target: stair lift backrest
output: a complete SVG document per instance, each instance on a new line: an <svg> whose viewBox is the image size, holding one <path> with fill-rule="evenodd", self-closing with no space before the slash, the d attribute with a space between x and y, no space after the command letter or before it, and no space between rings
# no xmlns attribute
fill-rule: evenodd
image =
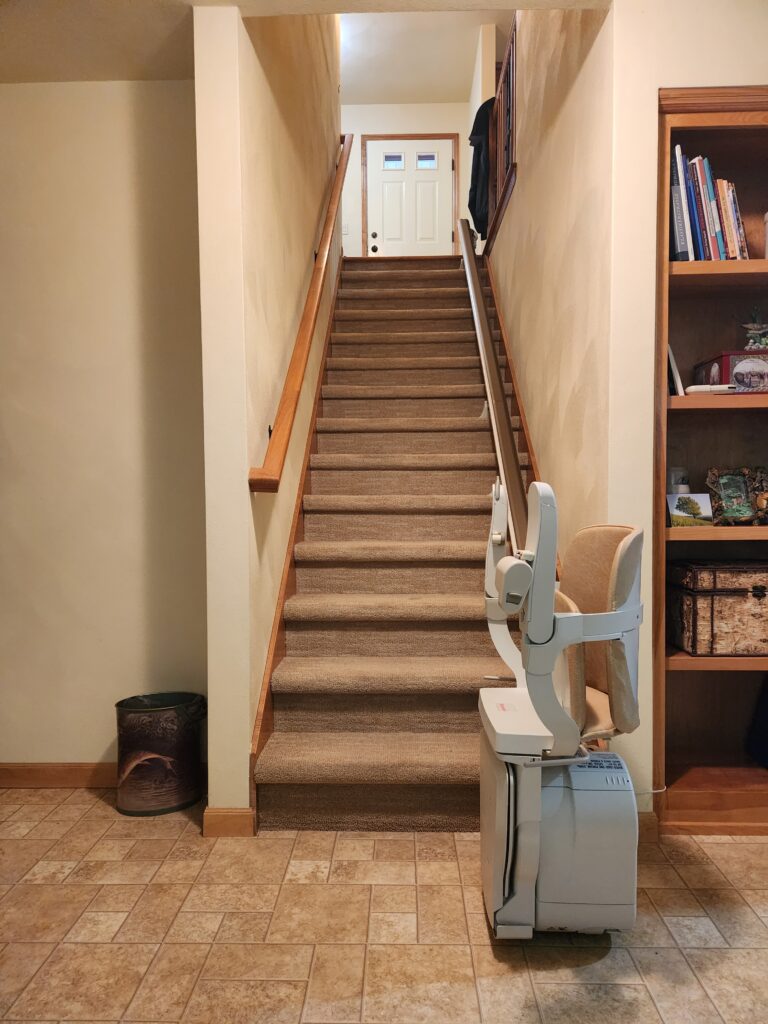
<svg viewBox="0 0 768 1024"><path fill-rule="evenodd" d="M642 551L642 531L628 527L604 525L587 528L577 534L567 549L562 567L561 590L585 614L615 611L631 604L640 605L640 567ZM586 683L608 695L612 723L618 733L628 733L637 729L639 722L637 665L639 631L635 630L622 639L584 643L583 648ZM572 706L572 713L576 721L584 720L583 699L572 684Z"/></svg>

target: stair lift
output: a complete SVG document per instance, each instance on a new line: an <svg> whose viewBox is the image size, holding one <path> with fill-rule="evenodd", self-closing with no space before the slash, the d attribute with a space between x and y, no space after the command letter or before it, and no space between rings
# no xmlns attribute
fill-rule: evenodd
<svg viewBox="0 0 768 1024"><path fill-rule="evenodd" d="M546 483L533 483L528 490L528 522L525 549L508 554L508 524L513 537L505 488L497 481L493 490L492 520L486 559L486 612L490 634L498 653L516 677L515 688L480 689L479 706L483 728L480 773L481 872L485 909L496 938L531 938L534 929L594 932L632 927L636 912L637 811L633 785L623 759L614 753L587 750L585 742L635 730L639 723L637 698L642 532L628 527L598 526L579 532L566 553L557 590L557 511L554 493ZM519 615L520 647L515 642L507 619Z"/></svg>

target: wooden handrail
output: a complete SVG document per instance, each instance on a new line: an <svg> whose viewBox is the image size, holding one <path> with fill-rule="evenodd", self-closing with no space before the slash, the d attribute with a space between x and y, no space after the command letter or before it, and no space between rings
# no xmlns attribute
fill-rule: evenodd
<svg viewBox="0 0 768 1024"><path fill-rule="evenodd" d="M342 189L351 152L353 135L347 134L341 136L341 152L337 165L320 240L306 298L271 435L262 466L250 468L248 481L251 492L277 492L279 488L315 330L324 286L326 280L332 240L341 202Z"/></svg>

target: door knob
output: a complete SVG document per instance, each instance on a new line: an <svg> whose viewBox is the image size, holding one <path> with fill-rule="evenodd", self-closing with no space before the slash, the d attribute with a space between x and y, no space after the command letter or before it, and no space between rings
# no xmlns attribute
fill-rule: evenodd
<svg viewBox="0 0 768 1024"><path fill-rule="evenodd" d="M374 239L378 238L377 237L377 232L375 231L373 231L371 237Z"/></svg>
<svg viewBox="0 0 768 1024"><path fill-rule="evenodd" d="M378 252L378 248L376 245L372 245L371 247L371 251L374 253L376 253Z"/></svg>

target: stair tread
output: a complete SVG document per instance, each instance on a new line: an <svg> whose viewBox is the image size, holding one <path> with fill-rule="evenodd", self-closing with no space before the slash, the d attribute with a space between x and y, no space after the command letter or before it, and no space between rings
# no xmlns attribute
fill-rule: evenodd
<svg viewBox="0 0 768 1024"><path fill-rule="evenodd" d="M347 370L408 369L450 369L457 368L477 369L482 365L478 356L447 356L443 357L396 357L387 359L379 357L328 357L325 368L336 370Z"/></svg>
<svg viewBox="0 0 768 1024"><path fill-rule="evenodd" d="M397 282L419 280L428 283L432 286L445 284L449 286L459 281L466 282L466 274L461 268L393 270L370 270L362 271L342 268L342 286L349 284L378 281Z"/></svg>
<svg viewBox="0 0 768 1024"><path fill-rule="evenodd" d="M497 685L482 678L487 675L511 676L510 671L498 657L381 657L341 656L337 657L286 657L277 666L272 676L273 691L280 693L404 693L475 692L480 685ZM513 685L509 679L499 685Z"/></svg>
<svg viewBox="0 0 768 1024"><path fill-rule="evenodd" d="M486 623L485 595L478 593L453 593L445 595L402 593L398 594L336 593L318 593L296 594L287 599L284 608L285 622L320 622L335 621L358 622L387 621L418 623L426 621L452 622L461 621Z"/></svg>
<svg viewBox="0 0 768 1024"><path fill-rule="evenodd" d="M389 335L382 332L359 331L341 332L332 332L332 344L344 343L399 344L409 343L418 344L449 344L454 342L467 343L476 343L476 333L472 330L442 330L444 331L404 332L396 332ZM501 341L499 332L494 332L494 340Z"/></svg>
<svg viewBox="0 0 768 1024"><path fill-rule="evenodd" d="M483 562L487 545L483 542L463 540L455 541L409 541L336 540L332 541L300 541L294 547L295 558L299 562L447 562Z"/></svg>
<svg viewBox="0 0 768 1024"><path fill-rule="evenodd" d="M365 514L370 513L434 513L438 514L467 513L489 514L491 507L490 491L487 495L433 495L425 494L407 495L391 495L304 494L303 507L305 513L330 513L341 512Z"/></svg>
<svg viewBox="0 0 768 1024"><path fill-rule="evenodd" d="M417 469L426 472L443 469L493 469L497 467L495 453L431 453L426 457L420 453L411 454L347 453L315 453L310 456L310 468L315 469Z"/></svg>
<svg viewBox="0 0 768 1024"><path fill-rule="evenodd" d="M342 732L336 733L278 732L272 734L256 762L255 779L257 784L295 784L328 785L349 784L476 785L479 780L480 733L444 733Z"/></svg>
<svg viewBox="0 0 768 1024"><path fill-rule="evenodd" d="M339 299L346 300L351 298L358 299L393 299L406 298L410 299L423 298L435 298L436 288L412 288L384 287L380 286L367 288L345 288L343 282L338 294ZM469 292L466 284L462 286L448 286L439 290L439 298L465 298L469 304Z"/></svg>
<svg viewBox="0 0 768 1024"><path fill-rule="evenodd" d="M376 399L399 398L449 398L484 397L486 393L483 383L477 384L415 385L386 384L382 385L324 384L322 388L322 397L327 398L368 398ZM507 395L512 395L512 384L508 383L504 387Z"/></svg>
<svg viewBox="0 0 768 1024"><path fill-rule="evenodd" d="M425 319L429 320L448 319L471 319L471 311L468 307L408 308L389 308L337 309L333 312L336 320L390 320Z"/></svg>
<svg viewBox="0 0 768 1024"><path fill-rule="evenodd" d="M471 431L486 432L491 430L489 420L481 416L469 417L322 417L316 421L318 433L373 433L384 432L399 433L422 432L464 432ZM512 417L513 429L519 429L519 417Z"/></svg>

